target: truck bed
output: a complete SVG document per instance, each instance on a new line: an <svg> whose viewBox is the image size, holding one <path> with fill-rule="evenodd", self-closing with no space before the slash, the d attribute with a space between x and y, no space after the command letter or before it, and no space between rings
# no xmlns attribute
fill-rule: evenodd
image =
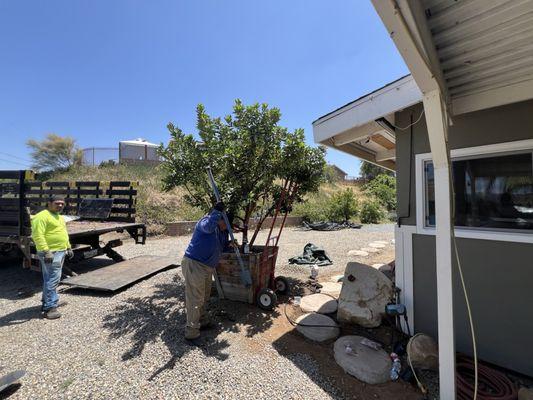
<svg viewBox="0 0 533 400"><path fill-rule="evenodd" d="M81 220L76 220L67 222L67 229L70 238L73 238L87 236L93 236L96 234L102 234L112 232L122 231L128 229L143 227L142 223L119 222L113 221L103 221Z"/></svg>

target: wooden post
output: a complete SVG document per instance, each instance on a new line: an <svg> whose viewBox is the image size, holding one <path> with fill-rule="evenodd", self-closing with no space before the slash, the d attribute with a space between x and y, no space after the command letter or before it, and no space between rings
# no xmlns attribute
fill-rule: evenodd
<svg viewBox="0 0 533 400"><path fill-rule="evenodd" d="M446 116L444 104L439 90L434 90L424 94L423 101L434 168L435 190L436 236L436 265L437 287L438 322L439 362L439 375L440 395L441 399L456 399L454 316L453 309L452 244L451 186L450 177L450 158L447 133L448 122ZM420 208L424 205L416 205Z"/></svg>

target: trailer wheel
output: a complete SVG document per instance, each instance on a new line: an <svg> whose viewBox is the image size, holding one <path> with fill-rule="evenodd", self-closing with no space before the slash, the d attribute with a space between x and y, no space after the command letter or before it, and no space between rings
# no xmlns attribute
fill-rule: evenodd
<svg viewBox="0 0 533 400"><path fill-rule="evenodd" d="M290 292L290 285L288 281L285 277L279 276L275 278L275 283L276 293L283 295L285 295Z"/></svg>
<svg viewBox="0 0 533 400"><path fill-rule="evenodd" d="M258 306L263 309L269 311L273 309L274 308L277 301L277 297L275 293L270 289L266 288L262 288L264 289L261 289L257 296L256 301Z"/></svg>

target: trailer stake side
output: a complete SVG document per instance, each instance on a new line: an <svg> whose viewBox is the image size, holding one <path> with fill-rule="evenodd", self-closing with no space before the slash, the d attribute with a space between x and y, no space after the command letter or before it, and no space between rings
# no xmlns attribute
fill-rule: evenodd
<svg viewBox="0 0 533 400"><path fill-rule="evenodd" d="M23 257L23 266L27 268L39 269L35 249L31 237L31 216L46 208L48 196L55 194L65 197L65 207L63 213L66 217L69 236L75 255L70 264L105 254L116 262L125 261L123 257L113 249L122 245L122 238L113 237L102 240L101 236L112 233L127 233L138 244L146 244L146 228L144 224L135 222L137 186L137 182L121 181L102 182L98 181L50 182L35 181L33 172L26 170L18 171L0 171L0 257L20 252ZM80 205L84 199L105 199L112 199L112 206L108 217L104 219L71 219L67 216L77 216Z"/></svg>

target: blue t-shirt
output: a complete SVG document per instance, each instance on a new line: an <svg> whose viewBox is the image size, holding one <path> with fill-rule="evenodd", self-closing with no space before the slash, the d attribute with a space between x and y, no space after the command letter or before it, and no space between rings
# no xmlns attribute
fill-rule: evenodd
<svg viewBox="0 0 533 400"><path fill-rule="evenodd" d="M210 214L199 220L195 227L192 238L185 252L185 256L190 259L195 260L214 268L216 267L219 261L221 253L227 248L229 243L227 231L221 231L218 226L218 222L222 217L222 213L214 209Z"/></svg>

